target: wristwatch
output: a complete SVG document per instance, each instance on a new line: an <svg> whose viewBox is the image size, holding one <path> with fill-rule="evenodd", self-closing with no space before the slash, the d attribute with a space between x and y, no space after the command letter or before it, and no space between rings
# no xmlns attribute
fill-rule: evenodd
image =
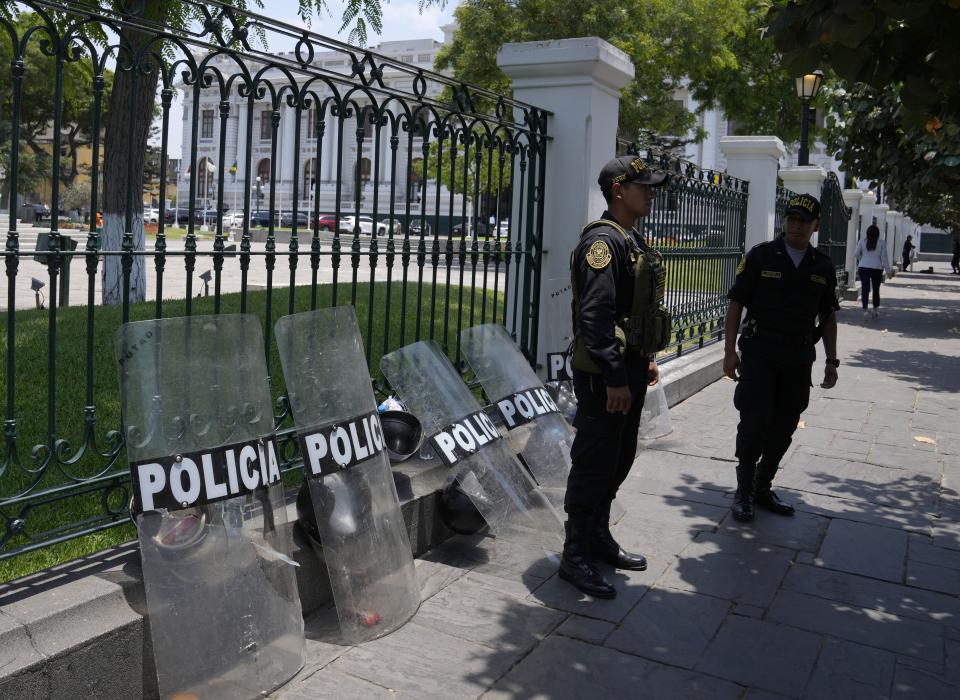
<svg viewBox="0 0 960 700"><path fill-rule="evenodd" d="M825 364L830 365L831 365L837 369L840 365L840 360L837 358L826 358L825 360Z"/></svg>

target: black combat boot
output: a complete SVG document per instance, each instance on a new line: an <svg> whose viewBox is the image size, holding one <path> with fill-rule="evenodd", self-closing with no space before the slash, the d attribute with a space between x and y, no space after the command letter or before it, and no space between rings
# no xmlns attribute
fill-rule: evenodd
<svg viewBox="0 0 960 700"><path fill-rule="evenodd" d="M780 500L778 496L771 489L773 479L778 469L778 465L771 466L762 459L757 468L755 495L756 505L776 514L786 516L793 516L795 512L794 507Z"/></svg>
<svg viewBox="0 0 960 700"><path fill-rule="evenodd" d="M590 552L590 521L568 520L565 524L566 538L559 570L559 577L568 582L582 592L595 598L610 599L616 597L616 590L595 567Z"/></svg>
<svg viewBox="0 0 960 700"><path fill-rule="evenodd" d="M647 562L644 556L627 552L623 550L613 537L609 527L610 508L612 504L608 503L604 507L600 508L595 518L591 544L593 556L599 561L621 569L639 571L644 571L647 567Z"/></svg>
<svg viewBox="0 0 960 700"><path fill-rule="evenodd" d="M754 481L756 469L756 464L737 464L737 488L734 499L734 503L731 509L734 519L740 522L751 522L754 518Z"/></svg>

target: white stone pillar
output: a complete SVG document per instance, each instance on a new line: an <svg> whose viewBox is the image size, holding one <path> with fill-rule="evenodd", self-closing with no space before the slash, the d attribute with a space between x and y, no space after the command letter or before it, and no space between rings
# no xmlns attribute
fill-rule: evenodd
<svg viewBox="0 0 960 700"><path fill-rule="evenodd" d="M571 339L569 272L569 254L576 244L583 226L600 215L606 207L597 182L601 167L615 155L620 92L634 77L634 67L628 55L597 36L548 41L504 44L498 53L497 64L511 80L514 99L550 111L553 115L548 122L547 133L553 139L547 142L543 218L543 251L539 300L539 316L536 366L541 375L545 374L546 354L566 351Z"/></svg>
<svg viewBox="0 0 960 700"><path fill-rule="evenodd" d="M900 252L902 249L902 224L903 214L895 210L887 211L887 249L888 259L892 268L899 270L899 263L901 259Z"/></svg>
<svg viewBox="0 0 960 700"><path fill-rule="evenodd" d="M859 237L864 238L868 227L873 224L873 219L875 215L876 196L871 190L863 194L860 204L860 228Z"/></svg>
<svg viewBox="0 0 960 700"><path fill-rule="evenodd" d="M824 180L826 179L827 173L822 167L814 165L806 166L793 166L780 169L779 174L786 188L800 194L808 194L820 199ZM810 242L815 248L818 244L818 232L815 232Z"/></svg>
<svg viewBox="0 0 960 700"><path fill-rule="evenodd" d="M720 139L720 148L727 162L727 172L732 176L749 181L748 194L745 250L749 250L760 242L772 240L774 233L776 202L777 171L779 160L785 153L784 145L779 138L772 136L730 136Z"/></svg>
<svg viewBox="0 0 960 700"><path fill-rule="evenodd" d="M847 287L856 287L856 263L854 254L858 239L859 227L859 214L861 201L864 193L858 189L843 190L843 198L845 205L851 209L851 217L848 225L845 264L845 269L847 273Z"/></svg>
<svg viewBox="0 0 960 700"><path fill-rule="evenodd" d="M876 220L876 225L878 226L880 233L879 245L887 245L886 239L887 233L887 214L889 210L889 206L885 204L878 204L874 207L873 216ZM892 259L888 261L892 263Z"/></svg>

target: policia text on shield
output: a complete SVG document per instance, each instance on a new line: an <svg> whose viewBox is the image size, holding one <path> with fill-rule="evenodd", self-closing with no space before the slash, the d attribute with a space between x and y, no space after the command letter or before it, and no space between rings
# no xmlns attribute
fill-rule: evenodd
<svg viewBox="0 0 960 700"><path fill-rule="evenodd" d="M626 569L645 570L645 557L625 552L611 536L609 525L610 507L634 460L640 416L647 386L656 384L659 376L654 354L670 341L671 317L663 305L665 276L661 255L647 245L633 224L650 213L655 188L667 183L669 175L651 170L640 157L624 156L608 161L597 178L608 207L600 219L586 226L571 256L571 277L573 292L573 329L572 370L578 407L574 425L578 430L571 449L572 464L565 493L566 535L559 576L583 592L599 598L614 598L617 592L596 567L596 561Z"/></svg>
<svg viewBox="0 0 960 700"><path fill-rule="evenodd" d="M829 389L837 383L838 375L836 312L839 308L835 293L837 282L831 258L809 244L813 233L819 228L820 204L814 196L803 194L788 201L784 237L756 245L744 256L729 294L730 303L725 322L724 375L738 382L733 401L740 414L736 443L737 489L731 515L740 522L753 520L754 504L779 515L793 515L793 507L781 501L770 487L808 401L816 342L822 338L826 359L821 387ZM738 330L741 357L735 352ZM747 313L741 326L744 307Z"/></svg>

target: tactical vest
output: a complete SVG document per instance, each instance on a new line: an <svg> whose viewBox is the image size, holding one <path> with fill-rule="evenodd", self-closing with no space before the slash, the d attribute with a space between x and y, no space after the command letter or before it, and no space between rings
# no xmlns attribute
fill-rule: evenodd
<svg viewBox="0 0 960 700"><path fill-rule="evenodd" d="M581 238L591 230L600 226L610 226L619 232L628 242L630 249L630 263L633 267L633 296L629 316L616 319L614 332L622 352L653 354L663 349L669 344L672 327L671 315L663 304L666 274L661 253L649 247L642 247L617 223L607 220L597 220L586 225L581 233ZM591 357L579 333L579 293L577 285L574 253L571 253L570 265L573 296L572 307L574 337L572 345L572 365L574 369L592 373L600 373L601 369Z"/></svg>

